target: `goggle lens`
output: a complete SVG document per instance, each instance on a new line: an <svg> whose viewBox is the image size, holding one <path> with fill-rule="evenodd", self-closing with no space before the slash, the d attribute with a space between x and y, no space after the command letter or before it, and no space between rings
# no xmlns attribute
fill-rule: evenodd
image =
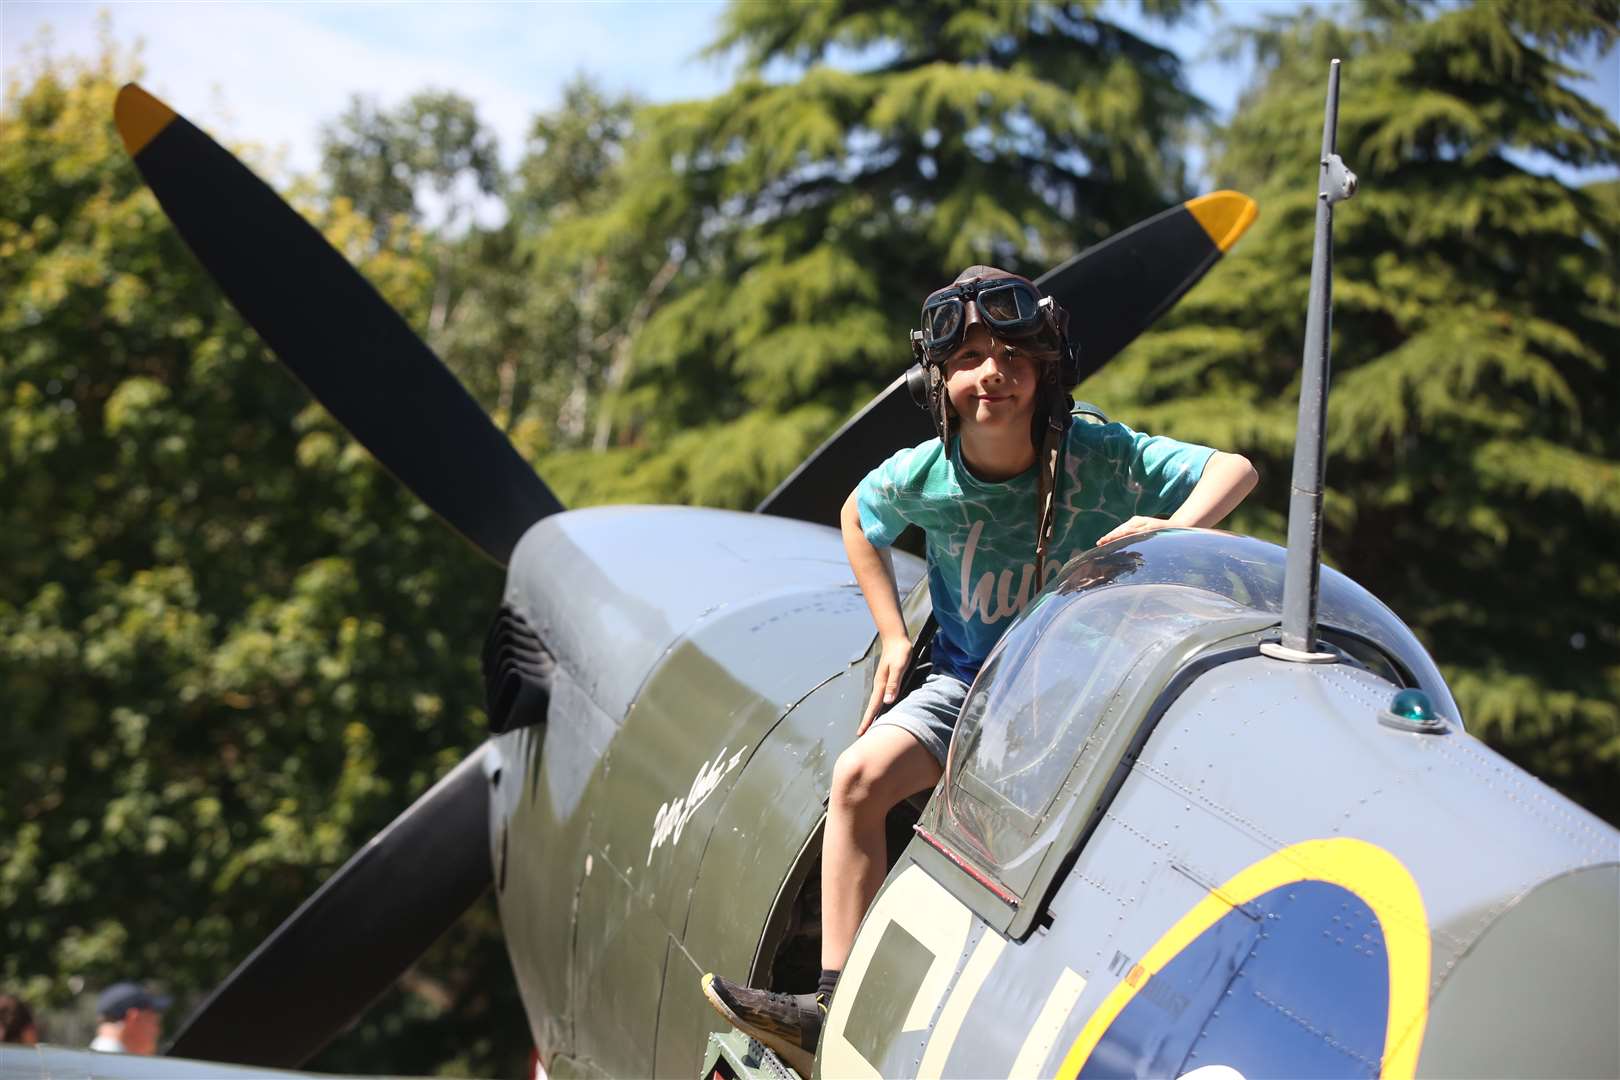
<svg viewBox="0 0 1620 1080"><path fill-rule="evenodd" d="M958 337L962 329L965 311L964 302L958 297L947 297L930 303L924 310L925 347L933 349L953 341Z"/></svg>
<svg viewBox="0 0 1620 1080"><path fill-rule="evenodd" d="M1028 283L1015 279L998 279L985 284L971 282L962 286L952 286L929 297L923 308L923 346L931 352L954 346L960 339L965 323L966 303L975 302L982 319L996 332L1012 336L1023 336L1037 332L1042 324L1036 291Z"/></svg>
<svg viewBox="0 0 1620 1080"><path fill-rule="evenodd" d="M1033 325L1037 314L1033 292L1020 282L1010 282L1005 285L989 288L980 292L977 300L981 314L993 326L999 329L1011 329L1026 324Z"/></svg>

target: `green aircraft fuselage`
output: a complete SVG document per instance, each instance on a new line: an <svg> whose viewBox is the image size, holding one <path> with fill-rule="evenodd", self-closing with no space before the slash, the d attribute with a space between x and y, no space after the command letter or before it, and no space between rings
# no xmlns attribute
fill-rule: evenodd
<svg viewBox="0 0 1620 1080"><path fill-rule="evenodd" d="M1604 1075L1613 1071L1620 835L1466 735L1436 666L1394 614L1348 579L1325 572L1321 633L1336 662L1296 666L1260 654L1259 642L1276 639L1284 555L1273 545L1217 532L1157 532L1083 555L1012 629L975 688L980 724L953 744L952 764L861 928L817 1058L823 1076L1180 1075L1206 1063L1257 1075ZM515 550L504 602L555 654L548 718L497 737L490 760L493 858L503 925L540 1054L552 1075L693 1076L722 1021L698 992L703 971L799 991L813 978L819 832L834 758L850 740L875 667L874 630L834 530L751 515L675 508L616 508L559 514L534 527ZM1421 688L1443 720L1423 731L1387 711L1401 688ZM898 559L914 632L928 614L919 561Z"/></svg>

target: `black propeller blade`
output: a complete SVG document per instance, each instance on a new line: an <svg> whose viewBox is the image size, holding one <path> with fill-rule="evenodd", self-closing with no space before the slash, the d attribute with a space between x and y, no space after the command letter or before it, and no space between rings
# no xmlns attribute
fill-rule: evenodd
<svg viewBox="0 0 1620 1080"><path fill-rule="evenodd" d="M1233 245L1256 217L1256 203L1238 192L1224 191L1202 196L1151 217L1082 252L1037 279L1037 284L1071 312L1071 333L1079 342L1082 380L1099 369L1158 319ZM759 512L836 526L840 509L853 488L869 470L893 452L924 441L935 434L929 418L912 400L901 376L847 422L755 508Z"/></svg>
<svg viewBox="0 0 1620 1080"><path fill-rule="evenodd" d="M302 1065L345 1029L409 967L492 884L489 835L489 789L482 767L488 743L467 757L340 868L266 940L191 1014L166 1052L170 1056L286 1068Z"/></svg>
<svg viewBox="0 0 1620 1080"><path fill-rule="evenodd" d="M401 481L443 519L489 557L504 567L516 542L531 523L563 507L451 373L366 280L309 224L226 150L140 87L129 83L119 93L114 111L120 134L146 181L182 237L234 306L311 393Z"/></svg>
<svg viewBox="0 0 1620 1080"><path fill-rule="evenodd" d="M531 523L563 507L454 377L362 276L307 223L227 151L137 86L127 85L118 96L114 115L127 148L177 230L243 317L327 409L426 504L494 561L505 565L516 542ZM353 857L237 968L190 1017L167 1052L172 1055L267 1066L298 1066L346 1028L482 894L491 883L488 790L479 750L470 756Z"/></svg>

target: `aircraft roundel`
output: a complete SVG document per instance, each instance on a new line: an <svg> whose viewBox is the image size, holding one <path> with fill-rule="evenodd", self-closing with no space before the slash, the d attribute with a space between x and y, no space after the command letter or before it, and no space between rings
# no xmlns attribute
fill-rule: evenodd
<svg viewBox="0 0 1620 1080"><path fill-rule="evenodd" d="M1281 850L1245 868L1180 918L1138 962L1116 955L1115 969L1124 976L1083 1026L1056 1073L1065 1080L1128 1076L1273 1077L1412 1077L1427 1020L1431 938L1421 894L1407 869L1385 849L1350 837L1307 841Z"/></svg>

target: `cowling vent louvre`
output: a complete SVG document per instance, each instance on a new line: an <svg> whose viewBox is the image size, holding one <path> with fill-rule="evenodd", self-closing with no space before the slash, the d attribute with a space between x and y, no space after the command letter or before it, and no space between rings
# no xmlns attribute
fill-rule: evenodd
<svg viewBox="0 0 1620 1080"><path fill-rule="evenodd" d="M501 606L487 634L481 657L486 699L486 710L492 732L497 734L545 722L556 661L523 617L508 605Z"/></svg>

